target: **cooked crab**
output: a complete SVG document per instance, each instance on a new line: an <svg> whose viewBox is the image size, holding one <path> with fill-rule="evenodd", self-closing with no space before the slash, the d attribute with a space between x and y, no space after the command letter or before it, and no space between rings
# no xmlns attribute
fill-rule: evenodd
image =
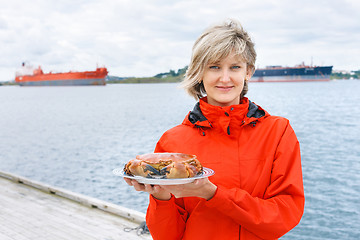
<svg viewBox="0 0 360 240"><path fill-rule="evenodd" d="M149 178L186 178L193 177L201 173L202 173L203 169L202 165L197 159L196 155L192 155L180 153L150 153L136 156L136 158L131 160L125 165L124 170L125 173L131 176L141 176Z"/></svg>

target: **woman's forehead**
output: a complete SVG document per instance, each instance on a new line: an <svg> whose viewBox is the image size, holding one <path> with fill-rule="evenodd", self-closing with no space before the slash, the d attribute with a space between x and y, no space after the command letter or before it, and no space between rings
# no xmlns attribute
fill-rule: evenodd
<svg viewBox="0 0 360 240"><path fill-rule="evenodd" d="M221 62L225 60L226 59L227 59L237 62L241 63L242 62L246 62L244 57L242 55L238 54L237 54L234 52L231 53L225 56L218 56L217 58L209 59L208 64L220 63Z"/></svg>

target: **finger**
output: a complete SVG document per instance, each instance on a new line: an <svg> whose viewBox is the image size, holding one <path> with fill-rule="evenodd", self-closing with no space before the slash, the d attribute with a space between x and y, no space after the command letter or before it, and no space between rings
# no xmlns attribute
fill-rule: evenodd
<svg viewBox="0 0 360 240"><path fill-rule="evenodd" d="M132 186L132 180L127 178L124 178L125 182L130 186Z"/></svg>
<svg viewBox="0 0 360 240"><path fill-rule="evenodd" d="M161 188L169 192L172 192L172 188L170 187L168 186L170 185L162 185L158 187Z"/></svg>
<svg viewBox="0 0 360 240"><path fill-rule="evenodd" d="M192 182L195 186L199 186L206 183L208 180L207 178L202 178L204 179L197 179Z"/></svg>
<svg viewBox="0 0 360 240"><path fill-rule="evenodd" d="M156 188L149 184L144 184L144 190L149 193L150 193L150 194L154 192L155 189Z"/></svg>
<svg viewBox="0 0 360 240"><path fill-rule="evenodd" d="M154 187L153 185L153 189L158 192L159 191L164 190L166 189L162 188L163 187L159 185L155 185Z"/></svg>
<svg viewBox="0 0 360 240"><path fill-rule="evenodd" d="M132 181L133 186L136 191L144 191L145 189L145 188L144 184L141 184L136 181Z"/></svg>
<svg viewBox="0 0 360 240"><path fill-rule="evenodd" d="M165 189L158 185L152 185L146 186L145 184L145 187L150 194L157 193L158 193L165 190Z"/></svg>

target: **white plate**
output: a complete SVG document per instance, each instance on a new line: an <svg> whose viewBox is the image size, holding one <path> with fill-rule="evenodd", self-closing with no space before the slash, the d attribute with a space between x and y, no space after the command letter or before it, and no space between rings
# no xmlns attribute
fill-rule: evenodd
<svg viewBox="0 0 360 240"><path fill-rule="evenodd" d="M130 176L124 173L123 168L117 168L113 170L113 174L119 176L131 179L136 179L139 183L157 185L178 185L183 184L190 183L197 179L200 179L205 178L211 176L215 173L212 169L203 167L203 173L195 177L189 178L168 179L158 178L147 178L140 176Z"/></svg>

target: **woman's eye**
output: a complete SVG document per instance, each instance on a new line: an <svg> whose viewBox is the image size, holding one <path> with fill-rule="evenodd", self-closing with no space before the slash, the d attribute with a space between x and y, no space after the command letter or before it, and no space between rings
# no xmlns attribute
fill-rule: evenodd
<svg viewBox="0 0 360 240"><path fill-rule="evenodd" d="M240 66L233 66L230 68L235 69L240 69Z"/></svg>
<svg viewBox="0 0 360 240"><path fill-rule="evenodd" d="M216 66L213 65L208 68L212 69L219 69L219 67L217 66Z"/></svg>

